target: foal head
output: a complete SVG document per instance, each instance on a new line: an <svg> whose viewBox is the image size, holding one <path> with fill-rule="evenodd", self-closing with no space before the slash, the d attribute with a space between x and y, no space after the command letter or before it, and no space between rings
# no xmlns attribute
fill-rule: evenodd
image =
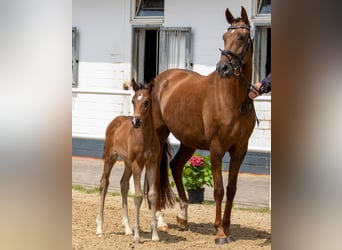
<svg viewBox="0 0 342 250"><path fill-rule="evenodd" d="M132 83L133 89L135 93L132 99L133 108L134 110L134 114L132 119L132 123L134 128L139 128L145 119L146 120L149 115L150 117L151 103L151 93L153 86L153 80L148 84L137 84L133 78Z"/></svg>
<svg viewBox="0 0 342 250"><path fill-rule="evenodd" d="M242 69L242 65L246 62L248 51L252 51L252 43L250 35L250 25L248 17L245 9L241 5L241 17L236 18L235 19L227 7L225 14L227 21L230 25L227 30L223 35L224 45L224 50L220 50L221 54L220 60L216 66L216 70L221 77L228 78L232 76L232 75L239 76Z"/></svg>

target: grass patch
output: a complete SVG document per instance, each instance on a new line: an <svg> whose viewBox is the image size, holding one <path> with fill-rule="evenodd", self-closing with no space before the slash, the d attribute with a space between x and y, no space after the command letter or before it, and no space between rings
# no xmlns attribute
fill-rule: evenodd
<svg viewBox="0 0 342 250"><path fill-rule="evenodd" d="M238 210L245 211L254 212L265 213L270 212L269 208L267 207L236 207L234 206L233 208Z"/></svg>
<svg viewBox="0 0 342 250"><path fill-rule="evenodd" d="M254 212L265 213L270 212L269 208L267 207L255 207L241 206L237 206L233 205L233 209L244 211ZM210 205L215 206L215 202L213 201L206 200L201 204L204 205ZM224 202L222 204L223 208L224 206Z"/></svg>
<svg viewBox="0 0 342 250"><path fill-rule="evenodd" d="M80 192L90 194L94 194L94 193L98 194L100 193L99 188L100 187L87 188L81 185L77 184L73 185L72 184L72 189ZM119 192L107 192L107 194L114 196L119 196L122 194Z"/></svg>
<svg viewBox="0 0 342 250"><path fill-rule="evenodd" d="M72 189L78 191L85 193L91 194L92 193L99 193L99 188L97 187L91 188L87 188L81 185L75 184L77 185L72 185Z"/></svg>

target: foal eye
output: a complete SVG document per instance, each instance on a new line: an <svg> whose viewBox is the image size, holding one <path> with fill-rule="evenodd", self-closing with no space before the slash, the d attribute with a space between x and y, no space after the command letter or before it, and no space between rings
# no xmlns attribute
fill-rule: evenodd
<svg viewBox="0 0 342 250"><path fill-rule="evenodd" d="M149 101L147 100L144 101L144 106L147 106L149 103Z"/></svg>

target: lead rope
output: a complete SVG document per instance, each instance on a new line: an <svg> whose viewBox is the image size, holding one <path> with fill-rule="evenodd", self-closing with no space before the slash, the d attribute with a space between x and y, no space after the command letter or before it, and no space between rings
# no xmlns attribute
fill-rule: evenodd
<svg viewBox="0 0 342 250"><path fill-rule="evenodd" d="M252 111L255 117L258 126L259 128L259 123L260 123L256 113L254 104L254 100L249 98L247 92L247 97L243 103L241 104L240 108L240 112L243 113L247 111L245 110L244 109L245 104L247 109L248 107L248 106L251 102L252 106ZM248 89L248 90L253 89L253 91L257 89L250 83ZM248 81L243 73L239 76L242 77L245 82L249 82Z"/></svg>

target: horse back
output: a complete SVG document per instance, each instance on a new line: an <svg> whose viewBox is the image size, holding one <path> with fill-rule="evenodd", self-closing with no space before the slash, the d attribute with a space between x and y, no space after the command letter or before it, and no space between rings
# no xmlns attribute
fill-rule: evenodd
<svg viewBox="0 0 342 250"><path fill-rule="evenodd" d="M111 121L107 127L106 132L105 142L104 157L110 157L115 154L117 154L123 158L128 158L128 143L127 139L134 128L133 127L131 121L133 116L122 116L124 115L116 117Z"/></svg>

